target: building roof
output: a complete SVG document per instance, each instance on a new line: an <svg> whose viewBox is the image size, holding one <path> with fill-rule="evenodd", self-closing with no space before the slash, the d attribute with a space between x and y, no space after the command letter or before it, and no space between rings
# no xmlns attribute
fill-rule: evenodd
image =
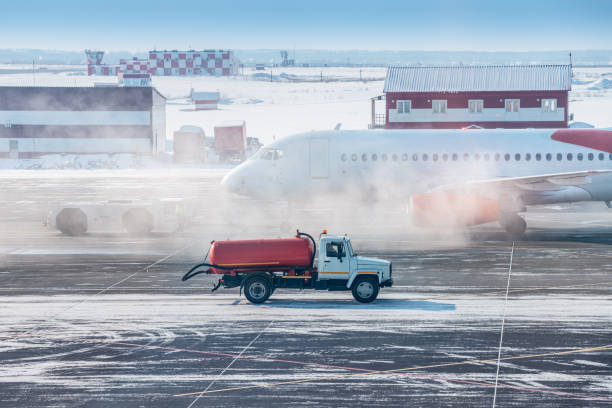
<svg viewBox="0 0 612 408"><path fill-rule="evenodd" d="M513 65L511 66L432 66L428 67L412 66L397 66L389 67L384 86L384 92L460 92L483 91L524 91L539 90L554 91L571 89L571 65Z"/></svg>

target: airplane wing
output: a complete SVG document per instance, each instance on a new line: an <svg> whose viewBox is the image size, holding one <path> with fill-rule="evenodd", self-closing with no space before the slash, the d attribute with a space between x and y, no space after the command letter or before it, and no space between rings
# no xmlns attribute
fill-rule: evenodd
<svg viewBox="0 0 612 408"><path fill-rule="evenodd" d="M548 174L529 176L489 179L466 182L463 186L464 189L489 190L490 189L498 191L501 190L506 191L510 190L530 192L560 190L569 186L580 186L592 183L592 176L600 174L610 173L612 170L591 170L589 171L584 171ZM459 188L456 184L453 188Z"/></svg>

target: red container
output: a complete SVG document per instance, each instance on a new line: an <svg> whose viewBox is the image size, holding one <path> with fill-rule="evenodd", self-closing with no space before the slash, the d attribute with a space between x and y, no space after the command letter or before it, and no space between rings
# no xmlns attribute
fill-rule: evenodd
<svg viewBox="0 0 612 408"><path fill-rule="evenodd" d="M275 268L282 266L289 266L310 267L314 248L311 241L307 238L299 237L289 238L246 240L217 241L212 244L209 255L209 263L221 266L239 269L243 268L257 270L255 267L260 267L264 269ZM211 268L211 273L223 274L230 272L222 269Z"/></svg>

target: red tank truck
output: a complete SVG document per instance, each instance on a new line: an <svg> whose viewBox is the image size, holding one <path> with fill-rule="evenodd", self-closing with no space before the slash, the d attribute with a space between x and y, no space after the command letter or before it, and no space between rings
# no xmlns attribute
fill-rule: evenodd
<svg viewBox="0 0 612 408"><path fill-rule="evenodd" d="M326 290L331 291L351 291L356 300L363 303L369 303L376 299L380 288L392 286L392 272L391 263L384 260L359 256L353 252L349 236L331 236L324 230L319 239L320 250L316 261L317 249L316 242L312 236L298 231L296 236L291 238L213 241L207 255L208 260L191 268L181 279L185 281L199 274L218 274L223 275L212 291L216 290L221 286L228 288L240 287L249 301L253 303L264 303L277 288Z"/></svg>

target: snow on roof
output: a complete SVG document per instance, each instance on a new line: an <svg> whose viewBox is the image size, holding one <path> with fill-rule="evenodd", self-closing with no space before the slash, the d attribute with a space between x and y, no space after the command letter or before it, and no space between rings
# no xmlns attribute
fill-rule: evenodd
<svg viewBox="0 0 612 408"><path fill-rule="evenodd" d="M203 129L200 127L192 125L184 125L180 127L179 132L186 133L204 133Z"/></svg>
<svg viewBox="0 0 612 408"><path fill-rule="evenodd" d="M410 66L397 66L389 67L384 86L384 92L459 92L482 91L519 91L542 90L571 90L571 65L514 65L512 66L432 66L428 67Z"/></svg>
<svg viewBox="0 0 612 408"><path fill-rule="evenodd" d="M217 127L239 127L244 125L246 121L242 120L227 120L229 121L224 121L218 125L214 126Z"/></svg>
<svg viewBox="0 0 612 408"><path fill-rule="evenodd" d="M205 92L193 91L191 96L193 100L219 100L220 96L220 92Z"/></svg>

